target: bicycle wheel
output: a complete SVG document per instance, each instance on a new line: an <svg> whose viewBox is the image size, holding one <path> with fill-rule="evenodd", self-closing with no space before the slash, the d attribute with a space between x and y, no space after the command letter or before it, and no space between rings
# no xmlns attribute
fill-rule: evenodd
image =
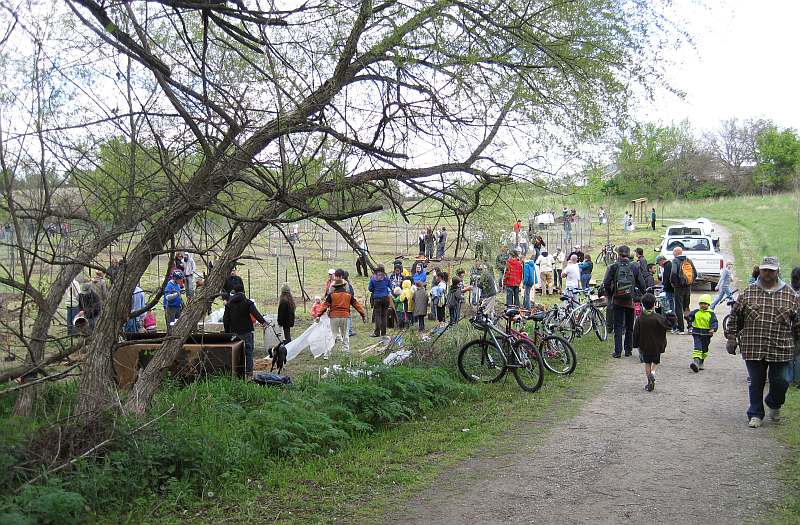
<svg viewBox="0 0 800 525"><path fill-rule="evenodd" d="M506 364L505 357L501 351L491 343L481 339L476 339L464 345L459 352L457 361L459 370L462 376L468 381L489 383L498 381L503 377L506 371Z"/></svg>
<svg viewBox="0 0 800 525"><path fill-rule="evenodd" d="M606 341L608 338L608 328L606 322L605 316L602 311L598 308L593 307L591 311L591 319L592 327L596 335L600 341Z"/></svg>
<svg viewBox="0 0 800 525"><path fill-rule="evenodd" d="M544 366L550 371L556 374L563 375L571 374L575 369L577 362L577 356L572 346L567 341L560 337L556 336L547 336L539 343L539 353L542 358Z"/></svg>
<svg viewBox="0 0 800 525"><path fill-rule="evenodd" d="M728 336L726 335L730 333L729 327L730 329L730 324L732 321L732 316L731 314L727 314L724 318L722 323L723 329L723 333L726 337Z"/></svg>
<svg viewBox="0 0 800 525"><path fill-rule="evenodd" d="M544 368L541 353L537 351L531 343L527 341L518 341L514 346L511 352L516 355L515 359L519 359L521 366L512 368L513 375L520 388L527 392L536 392L541 388L544 378Z"/></svg>
<svg viewBox="0 0 800 525"><path fill-rule="evenodd" d="M592 321L591 312L587 306L580 309L573 311L571 323L579 334L579 338L589 333L592 329Z"/></svg>

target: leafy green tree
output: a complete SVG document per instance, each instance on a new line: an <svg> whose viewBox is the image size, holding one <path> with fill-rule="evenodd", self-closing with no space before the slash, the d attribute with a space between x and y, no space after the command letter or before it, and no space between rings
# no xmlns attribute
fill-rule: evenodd
<svg viewBox="0 0 800 525"><path fill-rule="evenodd" d="M762 194L768 191L777 191L789 189L793 179L800 168L800 141L794 129L779 130L775 127L770 127L759 133L756 139L757 148L756 155L757 162L753 177L755 187L759 189Z"/></svg>

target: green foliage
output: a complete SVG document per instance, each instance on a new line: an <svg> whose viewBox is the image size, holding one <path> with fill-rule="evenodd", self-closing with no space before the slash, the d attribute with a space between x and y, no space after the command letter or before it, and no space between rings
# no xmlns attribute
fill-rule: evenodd
<svg viewBox="0 0 800 525"><path fill-rule="evenodd" d="M267 388L233 379L219 377L187 386L169 385L155 399L150 418L171 410L148 428L137 433L129 432L142 421L121 419L116 422L117 436L101 459L80 462L59 481L60 492L35 492L42 487L32 487L25 500L5 498L2 509L15 519L28 516L47 524L31 511L33 501L43 509L63 508L65 515L71 516L76 505L106 512L122 511L141 498L157 493L174 505L200 497L206 492L270 469L275 464L288 458L324 457L348 444L354 437L379 431L388 424L411 419L457 398L475 397L474 388L460 383L441 369L373 368L371 378L355 378L345 375L323 383L305 379L288 389ZM15 463L25 433L13 433L3 425L1 452L13 451L2 458L4 475ZM4 492L12 493L19 480L2 478ZM52 404L51 394L45 394L45 401Z"/></svg>
<svg viewBox="0 0 800 525"><path fill-rule="evenodd" d="M800 166L800 140L794 130L790 129L779 130L773 126L764 130L756 136L757 149L756 153L757 164L753 174L753 181L756 188L762 192L775 190L779 191L791 188L793 180Z"/></svg>
<svg viewBox="0 0 800 525"><path fill-rule="evenodd" d="M58 480L53 480L52 484L41 486L28 486L23 489L19 496L7 498L0 503L0 523L6 524L45 525L62 525L79 524L87 522L88 514L84 498L79 494L65 490L58 486Z"/></svg>

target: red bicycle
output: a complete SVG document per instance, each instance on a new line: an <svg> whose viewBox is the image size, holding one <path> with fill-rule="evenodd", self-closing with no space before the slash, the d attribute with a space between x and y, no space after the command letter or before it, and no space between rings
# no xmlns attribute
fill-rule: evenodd
<svg viewBox="0 0 800 525"><path fill-rule="evenodd" d="M559 336L547 333L543 327L547 312L532 312L516 308L506 309L503 315L506 321L506 333L518 340L529 343L526 347L532 352L534 348L541 356L544 367L553 373L560 375L569 375L575 370L577 363L577 356L571 344L565 339ZM527 330L528 322L533 322L531 330Z"/></svg>

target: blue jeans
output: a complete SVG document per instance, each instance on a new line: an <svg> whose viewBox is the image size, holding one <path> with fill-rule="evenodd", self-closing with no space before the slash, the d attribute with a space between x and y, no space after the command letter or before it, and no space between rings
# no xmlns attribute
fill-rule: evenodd
<svg viewBox="0 0 800 525"><path fill-rule="evenodd" d="M583 289L587 289L589 287L589 283L591 279L592 274L581 274L580 277L581 288Z"/></svg>
<svg viewBox="0 0 800 525"><path fill-rule="evenodd" d="M670 312L674 312L674 294L671 292L664 291L665 296L662 305L662 313ZM677 320L673 325L674 330L677 326Z"/></svg>
<svg viewBox="0 0 800 525"><path fill-rule="evenodd" d="M794 356L793 361L788 362L786 369L786 379L789 384L793 384L800 385L800 352Z"/></svg>
<svg viewBox="0 0 800 525"><path fill-rule="evenodd" d="M614 341L615 345L614 352L616 355L620 355L624 349L625 354L628 355L632 353L632 341L634 322L634 309L615 305L613 309L614 313ZM624 338L624 346L623 343L623 336Z"/></svg>
<svg viewBox="0 0 800 525"><path fill-rule="evenodd" d="M525 285L524 287L523 304L523 308L528 309L531 307L530 292L533 287L533 285Z"/></svg>
<svg viewBox="0 0 800 525"><path fill-rule="evenodd" d="M513 305L518 306L520 305L519 298L519 286L506 286L506 292L507 296L506 303L509 307Z"/></svg>
<svg viewBox="0 0 800 525"><path fill-rule="evenodd" d="M254 332L246 332L248 333L236 334L244 343L245 361L245 377L252 375L253 371L253 359L254 337Z"/></svg>
<svg viewBox="0 0 800 525"><path fill-rule="evenodd" d="M779 409L785 403L785 395L789 385L786 379L786 370L791 362L769 362L762 360L745 360L746 365L750 379L749 390L749 406L747 412L748 419L754 417L763 419L765 414L764 404L773 409ZM765 399L763 393L767 377L769 381L769 391Z"/></svg>
<svg viewBox="0 0 800 525"><path fill-rule="evenodd" d="M717 297L715 298L710 306L710 310L714 310L716 306L724 300L728 299L732 299L732 294L730 289L720 289Z"/></svg>

